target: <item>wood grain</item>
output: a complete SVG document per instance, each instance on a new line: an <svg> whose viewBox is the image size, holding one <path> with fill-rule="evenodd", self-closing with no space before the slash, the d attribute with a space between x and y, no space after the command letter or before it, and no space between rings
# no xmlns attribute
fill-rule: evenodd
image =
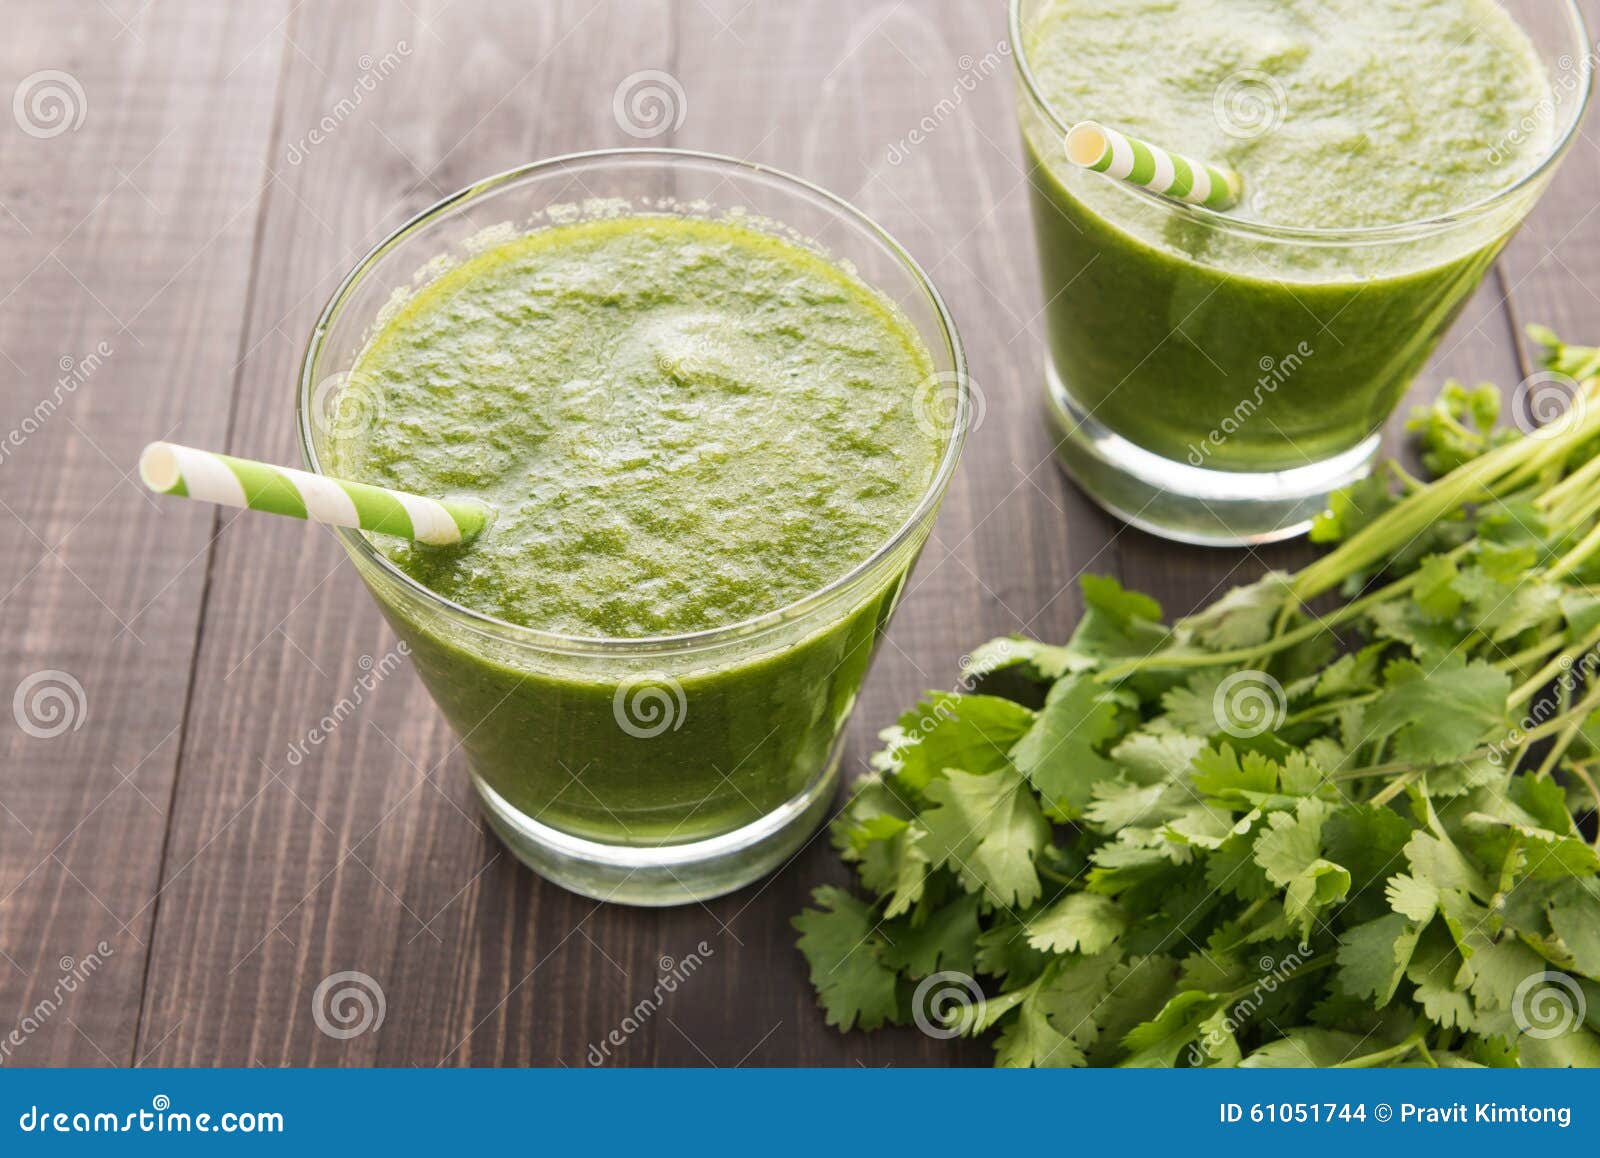
<svg viewBox="0 0 1600 1158"><path fill-rule="evenodd" d="M11 76L59 66L82 80L91 108L81 131L46 140L0 133L0 286L0 359L6 415L31 410L65 354L80 357L105 335L116 351L42 431L0 461L0 522L20 548L0 551L0 692L46 667L80 674L89 700L86 726L50 742L0 729L0 1016L35 1004L65 955L81 956L110 930L115 962L18 1053L18 1061L183 1065L934 1065L987 1062L986 1045L934 1041L914 1031L840 1035L822 1024L788 922L815 886L848 878L822 838L772 878L708 905L654 912L596 905L544 884L506 855L478 820L455 742L406 664L381 682L323 743L307 736L395 643L331 536L284 520L214 521L205 511L148 503L122 476L143 440L164 435L293 463L292 394L305 338L325 298L360 254L413 212L477 178L541 156L611 145L671 144L752 158L804 175L846 196L879 221L930 271L959 323L984 414L856 715L845 768L860 771L880 729L924 689L952 684L962 652L998 633L1064 638L1080 611L1074 580L1085 571L1115 574L1183 614L1228 585L1307 558L1305 545L1233 553L1180 548L1123 527L1088 503L1055 468L1040 408L1043 332L1001 5L896 2L361 0L335 5L187 5L99 17L60 33L33 10L0 54ZM1579 273L1600 268L1600 144L1582 136L1550 195L1451 333L1415 392L1425 398L1445 375L1514 383L1530 369L1515 327L1537 319L1580 338L1600 333L1600 298ZM667 71L684 89L682 126L644 143L621 129L611 107L619 84L641 70ZM319 983L342 970L366 973L384 992L382 1028L346 1041L320 1031L312 1010ZM621 1044L600 1048L673 962L696 953L704 964Z"/></svg>
<svg viewBox="0 0 1600 1158"><path fill-rule="evenodd" d="M30 676L65 692L53 736L30 734L4 717L0 746L0 1038L17 1024L28 1039L5 1058L20 1064L128 1064L132 1059L160 866L200 615L214 513L156 505L127 476L143 440L167 435L208 444L225 437L251 264L263 155L283 41L275 32L281 5L160 7L127 26L113 9L91 5L64 21L52 4L12 5L0 51L7 86L52 85L65 103L35 122L8 116L0 135L0 427L24 438L7 441L0 467L0 689L7 703ZM91 956L104 964L68 994L56 985Z"/></svg>

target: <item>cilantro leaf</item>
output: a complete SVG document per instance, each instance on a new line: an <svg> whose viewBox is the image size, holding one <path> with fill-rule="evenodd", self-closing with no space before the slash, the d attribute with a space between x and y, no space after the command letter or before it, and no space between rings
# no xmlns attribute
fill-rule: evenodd
<svg viewBox="0 0 1600 1158"><path fill-rule="evenodd" d="M1112 898L1086 893L1071 893L1027 921L1028 941L1034 948L1060 953L1077 951L1087 955L1097 954L1112 945L1128 927L1128 918Z"/></svg>
<svg viewBox="0 0 1600 1158"><path fill-rule="evenodd" d="M1372 997L1379 1008L1388 1004L1395 994L1409 964L1421 933L1421 926L1413 923L1400 913L1391 913L1344 931L1340 936L1341 945L1336 956L1340 966L1339 981L1346 992L1356 996Z"/></svg>
<svg viewBox="0 0 1600 1158"><path fill-rule="evenodd" d="M830 1024L844 1031L857 1024L864 1029L874 1029L895 1018L898 1008L894 969L883 960L882 945L876 934L876 919L871 908L844 890L825 885L812 893L817 909L808 909L791 921L801 935L798 946L809 962L811 979Z"/></svg>
<svg viewBox="0 0 1600 1158"><path fill-rule="evenodd" d="M934 806L920 817L925 830L918 842L932 864L954 869L969 892L982 891L991 903L1008 907L1025 907L1038 899L1042 890L1034 861L1050 840L1050 827L1035 797L1017 771L1007 767L979 777L951 769L927 789Z"/></svg>
<svg viewBox="0 0 1600 1158"><path fill-rule="evenodd" d="M1511 690L1509 677L1485 661L1464 662L1457 656L1428 672L1410 660L1395 660L1385 671L1387 688L1365 713L1365 723L1375 737L1392 736L1395 758L1439 763L1466 755L1497 730L1507 728L1506 702Z"/></svg>
<svg viewBox="0 0 1600 1158"><path fill-rule="evenodd" d="M1090 801L1096 784L1116 778L1118 769L1111 759L1101 754L1100 747L1123 733L1118 721L1123 705L1117 694L1101 687L1088 675L1070 675L1056 682L1030 728L1009 752L1016 767L1044 797L1052 813L1062 818L1079 817Z"/></svg>
<svg viewBox="0 0 1600 1158"><path fill-rule="evenodd" d="M895 780L912 791L922 791L948 767L975 774L990 772L1008 764L1007 752L1034 723L1034 713L1011 701L995 697L934 692L911 711L902 716L890 747L895 761Z"/></svg>

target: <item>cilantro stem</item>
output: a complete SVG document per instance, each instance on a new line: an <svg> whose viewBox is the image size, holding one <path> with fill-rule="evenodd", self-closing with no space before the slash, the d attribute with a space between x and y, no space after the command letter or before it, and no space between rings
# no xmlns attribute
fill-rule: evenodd
<svg viewBox="0 0 1600 1158"><path fill-rule="evenodd" d="M1382 789L1371 797L1368 803L1374 806L1381 806L1386 804L1422 774L1421 769L1416 769L1392 780Z"/></svg>
<svg viewBox="0 0 1600 1158"><path fill-rule="evenodd" d="M1600 688L1597 688L1577 704L1550 720L1534 728L1521 733L1522 741L1524 747L1550 736L1558 734L1565 729L1575 714L1579 722L1600 705Z"/></svg>
<svg viewBox="0 0 1600 1158"><path fill-rule="evenodd" d="M1415 763L1407 761L1398 761L1371 765L1329 774L1328 779L1336 781L1358 780L1380 775L1419 770ZM1475 752L1462 757L1464 761L1479 753Z"/></svg>
<svg viewBox="0 0 1600 1158"><path fill-rule="evenodd" d="M1548 569L1547 578L1552 581L1560 579L1574 571L1600 547L1600 524L1596 524L1576 546Z"/></svg>
<svg viewBox="0 0 1600 1158"><path fill-rule="evenodd" d="M1333 1068L1374 1068L1404 1057L1423 1045L1423 1032L1415 1031L1403 1041L1392 1047L1338 1063Z"/></svg>
<svg viewBox="0 0 1600 1158"><path fill-rule="evenodd" d="M1525 703L1539 690L1564 671L1569 671L1586 655L1600 643L1600 627L1590 632L1578 646L1553 658L1536 673L1513 691L1508 701L1508 708L1513 710Z"/></svg>
<svg viewBox="0 0 1600 1158"><path fill-rule="evenodd" d="M1560 513L1569 496L1573 495L1584 496L1592 494L1592 486L1600 476L1600 456L1586 463L1540 496L1535 502L1553 519L1561 519ZM1562 525L1568 520L1561 518Z"/></svg>
<svg viewBox="0 0 1600 1158"><path fill-rule="evenodd" d="M1578 762L1568 764L1568 769L1580 780L1590 793L1592 802L1591 810L1600 814L1600 790L1585 764ZM1592 847L1600 851L1600 832L1592 843Z"/></svg>
<svg viewBox="0 0 1600 1158"><path fill-rule="evenodd" d="M1265 643L1226 651L1168 654L1157 652L1108 667L1096 677L1098 682L1113 682L1143 670L1197 668L1248 663L1330 632L1333 627L1359 617L1369 609L1410 590L1421 576L1414 572L1325 615L1320 616ZM1464 546L1449 553L1452 558L1464 551Z"/></svg>
<svg viewBox="0 0 1600 1158"><path fill-rule="evenodd" d="M1229 1009L1241 1000L1256 993L1264 980L1272 976L1280 985L1286 982L1331 966L1337 963L1336 953L1327 953L1298 964L1287 971L1278 971L1257 977L1249 984L1241 987L1224 996L1222 1000L1223 1007Z"/></svg>
<svg viewBox="0 0 1600 1158"><path fill-rule="evenodd" d="M1410 473L1402 464L1394 460L1389 460L1386 465L1393 476L1409 494L1425 488L1428 484Z"/></svg>
<svg viewBox="0 0 1600 1158"><path fill-rule="evenodd" d="M1380 690L1369 693L1328 702L1304 709L1285 718L1282 727L1313 720L1325 715L1334 714L1346 707L1372 702L1382 696Z"/></svg>
<svg viewBox="0 0 1600 1158"><path fill-rule="evenodd" d="M1069 876L1056 871L1039 861L1036 861L1034 866L1039 875L1062 885L1070 887L1078 883L1080 877Z"/></svg>
<svg viewBox="0 0 1600 1158"><path fill-rule="evenodd" d="M1542 640L1507 657L1494 661L1496 667L1508 672L1521 671L1528 662L1546 655L1562 645L1563 640L1558 636Z"/></svg>
<svg viewBox="0 0 1600 1158"><path fill-rule="evenodd" d="M1575 716L1554 742L1534 774L1534 779L1542 779L1550 774L1577 736L1583 722L1583 716Z"/></svg>

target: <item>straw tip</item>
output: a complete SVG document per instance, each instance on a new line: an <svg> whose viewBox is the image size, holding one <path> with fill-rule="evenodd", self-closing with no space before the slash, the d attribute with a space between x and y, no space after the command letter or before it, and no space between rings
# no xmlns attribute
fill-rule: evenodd
<svg viewBox="0 0 1600 1158"><path fill-rule="evenodd" d="M1103 157L1110 142L1103 126L1093 121L1081 121L1071 127L1065 137L1065 149L1068 160L1081 167L1091 167Z"/></svg>
<svg viewBox="0 0 1600 1158"><path fill-rule="evenodd" d="M169 493L181 482L181 473L175 446L166 442L154 442L147 445L141 453L138 464L139 476L146 486L158 493Z"/></svg>
<svg viewBox="0 0 1600 1158"><path fill-rule="evenodd" d="M469 525L462 528L462 544L470 542L487 532L492 526L498 514L497 508L482 500L470 499L463 503L472 513L473 517L469 519Z"/></svg>

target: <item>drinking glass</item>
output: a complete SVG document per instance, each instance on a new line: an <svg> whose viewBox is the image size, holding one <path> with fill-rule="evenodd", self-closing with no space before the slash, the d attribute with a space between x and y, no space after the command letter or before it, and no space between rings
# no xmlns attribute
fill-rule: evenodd
<svg viewBox="0 0 1600 1158"><path fill-rule="evenodd" d="M1552 99L1527 113L1527 132L1549 127L1553 143L1531 172L1491 197L1443 216L1367 229L1333 230L1278 227L1175 201L1068 163L1063 138L1074 122L1104 117L1103 109L1052 104L1042 94L1029 58L1029 32L1048 0L1011 0L1010 33L1018 79L1018 106L1046 306L1046 396L1060 462L1090 498L1133 525L1172 539L1211 546L1287 539L1304 531L1332 492L1367 475L1379 448L1381 428L1503 247L1545 188L1574 136L1589 98L1594 60L1583 18L1573 0L1501 0L1529 36L1547 69Z"/></svg>
<svg viewBox="0 0 1600 1158"><path fill-rule="evenodd" d="M803 845L827 810L836 782L843 732L864 676L951 478L968 424L969 394L963 350L943 301L913 259L877 225L840 199L804 181L753 163L677 150L643 149L586 153L535 163L479 182L423 212L377 246L347 277L323 312L305 355L298 394L298 425L306 468L320 472L339 422L382 422L381 405L342 396L346 376L375 328L417 288L483 247L540 226L622 213L667 213L729 220L787 237L847 266L896 306L930 352L936 373L908 404L943 442L938 467L911 515L871 556L794 604L714 630L650 638L589 638L520 627L467 608L422 586L398 568L360 531L335 532L390 623L407 645L423 682L459 737L483 811L498 836L533 870L574 892L620 903L664 905L703 899L738 888L771 870Z"/></svg>

